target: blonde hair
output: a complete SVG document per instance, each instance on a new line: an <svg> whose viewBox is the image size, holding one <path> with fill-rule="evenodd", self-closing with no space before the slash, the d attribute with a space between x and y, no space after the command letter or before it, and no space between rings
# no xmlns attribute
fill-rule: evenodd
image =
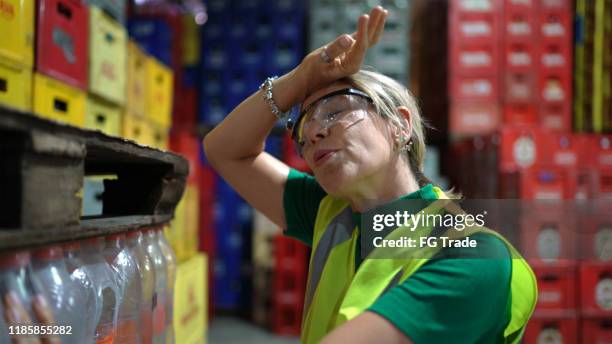
<svg viewBox="0 0 612 344"><path fill-rule="evenodd" d="M432 182L423 173L425 154L426 154L425 131L428 125L422 116L419 109L415 98L406 87L391 78L376 72L365 70L362 70L341 80L354 86L366 93L372 98L375 109L377 113L397 126L397 128L404 130L408 128L406 118L396 109L401 106L405 106L410 111L410 129L411 127L410 139L412 146L406 153L411 170L420 186L426 185Z"/></svg>

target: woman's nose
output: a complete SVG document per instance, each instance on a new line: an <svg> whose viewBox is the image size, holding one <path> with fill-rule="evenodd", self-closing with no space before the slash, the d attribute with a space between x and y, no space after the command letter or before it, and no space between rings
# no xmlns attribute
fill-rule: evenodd
<svg viewBox="0 0 612 344"><path fill-rule="evenodd" d="M311 126L308 131L307 136L308 141L312 144L316 143L319 140L324 138L329 135L329 128L326 127L317 122L311 124Z"/></svg>

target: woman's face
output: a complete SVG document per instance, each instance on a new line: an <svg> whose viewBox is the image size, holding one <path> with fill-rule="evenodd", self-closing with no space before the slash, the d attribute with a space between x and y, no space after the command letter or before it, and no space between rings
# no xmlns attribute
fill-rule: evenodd
<svg viewBox="0 0 612 344"><path fill-rule="evenodd" d="M304 141L303 156L320 184L327 193L339 197L349 195L359 189L361 183L366 183L373 178L389 164L393 153L393 144L390 138L391 132L389 126L375 111L370 105L366 116L360 116L359 120L347 126L340 124L333 125L328 128L323 128L319 125L315 125L313 129L304 134ZM335 83L315 92L304 101L303 108L324 96L332 92L352 87L349 83Z"/></svg>

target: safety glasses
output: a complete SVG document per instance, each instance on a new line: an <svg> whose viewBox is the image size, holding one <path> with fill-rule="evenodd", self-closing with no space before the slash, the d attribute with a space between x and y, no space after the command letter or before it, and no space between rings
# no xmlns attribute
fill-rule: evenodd
<svg viewBox="0 0 612 344"><path fill-rule="evenodd" d="M365 118L368 112L368 107L373 101L367 94L359 90L352 88L348 88L335 91L324 96L312 103L301 111L295 125L291 127L292 133L292 138L296 143L299 155L301 155L307 138L312 137L321 129L328 129L336 125L340 125L346 128Z"/></svg>

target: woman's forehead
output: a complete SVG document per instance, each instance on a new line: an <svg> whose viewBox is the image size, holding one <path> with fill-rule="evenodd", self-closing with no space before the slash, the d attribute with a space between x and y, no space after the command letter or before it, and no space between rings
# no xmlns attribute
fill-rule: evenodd
<svg viewBox="0 0 612 344"><path fill-rule="evenodd" d="M302 109L304 109L312 103L317 100L329 93L343 89L352 87L352 85L348 83L344 82L335 82L331 84L314 92L307 97L302 104Z"/></svg>

